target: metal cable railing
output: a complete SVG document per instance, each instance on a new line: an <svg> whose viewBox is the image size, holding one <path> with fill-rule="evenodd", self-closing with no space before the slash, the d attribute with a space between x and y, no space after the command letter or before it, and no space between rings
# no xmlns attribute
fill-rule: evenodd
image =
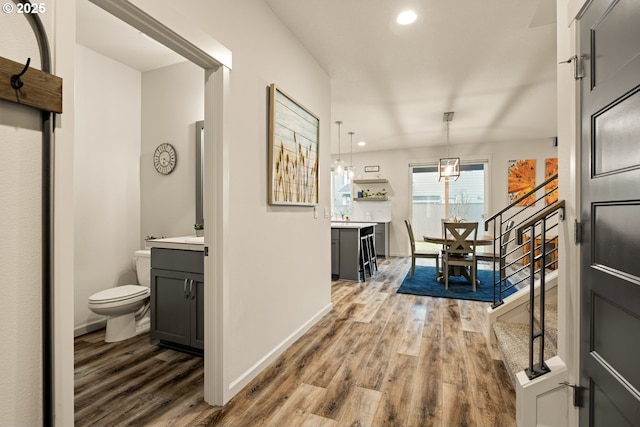
<svg viewBox="0 0 640 427"><path fill-rule="evenodd" d="M509 205L485 221L485 231L491 231L494 237L493 248L493 253L500 256L493 261L494 282L493 295L493 308L503 304L505 294L509 294L512 289L519 289L523 287L540 273L541 269L529 268L530 263L524 249L528 247L539 253L547 248L546 240L540 240L540 234L527 234L528 240L518 243L516 238L511 232L520 228L547 208L545 201L550 197L557 194L557 173L521 197L515 200ZM546 251L549 258L556 259L556 262L545 263L545 267L549 268L557 265L558 248L556 243L555 246ZM546 235L558 227L558 222L545 221ZM546 243L538 245L538 241ZM525 206L520 204L526 201Z"/></svg>

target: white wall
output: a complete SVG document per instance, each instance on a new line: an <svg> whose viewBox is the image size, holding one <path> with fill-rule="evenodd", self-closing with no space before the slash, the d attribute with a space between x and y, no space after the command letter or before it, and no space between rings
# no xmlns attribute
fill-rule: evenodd
<svg viewBox="0 0 640 427"><path fill-rule="evenodd" d="M228 148L228 175L225 179L228 204L225 214L228 219L225 238L225 280L220 284L225 300L224 362L225 384L231 395L253 377L266 361L282 350L287 340L330 305L330 219L322 216L323 208L330 206L329 191L330 82L326 74L263 2L209 2L187 1L180 4L181 10L194 10L193 23L206 31L233 52L233 69L230 73ZM314 220L314 209L309 207L276 207L267 204L267 132L268 116L267 87L274 82L320 118L320 201L319 218Z"/></svg>
<svg viewBox="0 0 640 427"><path fill-rule="evenodd" d="M35 109L0 100L0 144L2 151L0 159L0 233L2 240L0 247L0 319L2 344L0 348L0 426L30 426L42 424L41 313L41 235L41 153L42 141L40 113ZM41 69L38 45L32 30L24 16L13 13L2 15L0 29L0 56L22 63L31 57L31 67ZM44 16L43 21L49 31L51 18Z"/></svg>
<svg viewBox="0 0 640 427"><path fill-rule="evenodd" d="M195 121L204 119L204 70L190 61L142 73L142 145L140 158L141 200L141 240L148 236L164 237L181 236L194 234L195 213ZM171 143L176 150L177 156L176 168L168 175L158 174L153 165L153 155L156 148L160 143Z"/></svg>
<svg viewBox="0 0 640 427"><path fill-rule="evenodd" d="M392 256L406 256L410 254L409 241L403 221L411 216L411 182L409 164L433 163L446 154L445 147L430 147L429 148L389 150L353 154L353 162L356 167L356 178L375 178L379 174L390 181L384 186L389 192L389 198L392 208L392 215L390 252ZM514 141L476 145L455 145L450 148L451 156L460 156L463 160L489 160L488 173L489 178L488 187L489 193L485 208L488 215L492 215L508 205L507 189L508 160L527 159L536 159L536 183L542 183L545 179L544 172L545 158L558 157L557 147L553 147L553 137L547 139L522 141ZM370 165L380 165L380 171L375 173L363 173L364 167Z"/></svg>
<svg viewBox="0 0 640 427"><path fill-rule="evenodd" d="M98 291L122 284L137 283L131 262L134 251L141 248L140 237L140 149L141 127L141 73L77 44L76 57L76 137L74 165L75 217L75 323L76 335L85 332L85 327L102 322L104 318L91 312L87 305L89 296Z"/></svg>

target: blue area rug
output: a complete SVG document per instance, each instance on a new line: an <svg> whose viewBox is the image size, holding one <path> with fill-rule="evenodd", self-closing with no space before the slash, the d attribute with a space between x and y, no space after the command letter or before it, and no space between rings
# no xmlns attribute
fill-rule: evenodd
<svg viewBox="0 0 640 427"><path fill-rule="evenodd" d="M463 277L450 276L449 281L449 289L445 290L445 285L436 281L436 271L434 266L420 266L416 265L414 277L410 279L410 270L397 291L399 293L446 298L489 302L493 302L493 280L494 282L493 270L477 270L477 278L481 281L476 287L476 292L473 292L471 284ZM512 288L507 293L503 294L503 298L515 292L518 289Z"/></svg>

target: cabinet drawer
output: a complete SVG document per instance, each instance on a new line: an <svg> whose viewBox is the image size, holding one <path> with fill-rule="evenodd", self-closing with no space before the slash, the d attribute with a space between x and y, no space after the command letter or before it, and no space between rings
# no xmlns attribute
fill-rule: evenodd
<svg viewBox="0 0 640 427"><path fill-rule="evenodd" d="M199 274L204 274L204 251L199 251L183 250L160 248L151 248L151 268L187 272Z"/></svg>

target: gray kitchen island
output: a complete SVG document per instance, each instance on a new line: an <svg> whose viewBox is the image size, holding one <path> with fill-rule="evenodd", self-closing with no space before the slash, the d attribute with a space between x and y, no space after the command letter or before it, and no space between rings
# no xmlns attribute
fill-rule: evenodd
<svg viewBox="0 0 640 427"><path fill-rule="evenodd" d="M361 236L375 234L375 228L377 224L373 222L331 222L332 260L332 277L342 280L347 280L360 281L359 269L360 251L361 251L360 240Z"/></svg>

